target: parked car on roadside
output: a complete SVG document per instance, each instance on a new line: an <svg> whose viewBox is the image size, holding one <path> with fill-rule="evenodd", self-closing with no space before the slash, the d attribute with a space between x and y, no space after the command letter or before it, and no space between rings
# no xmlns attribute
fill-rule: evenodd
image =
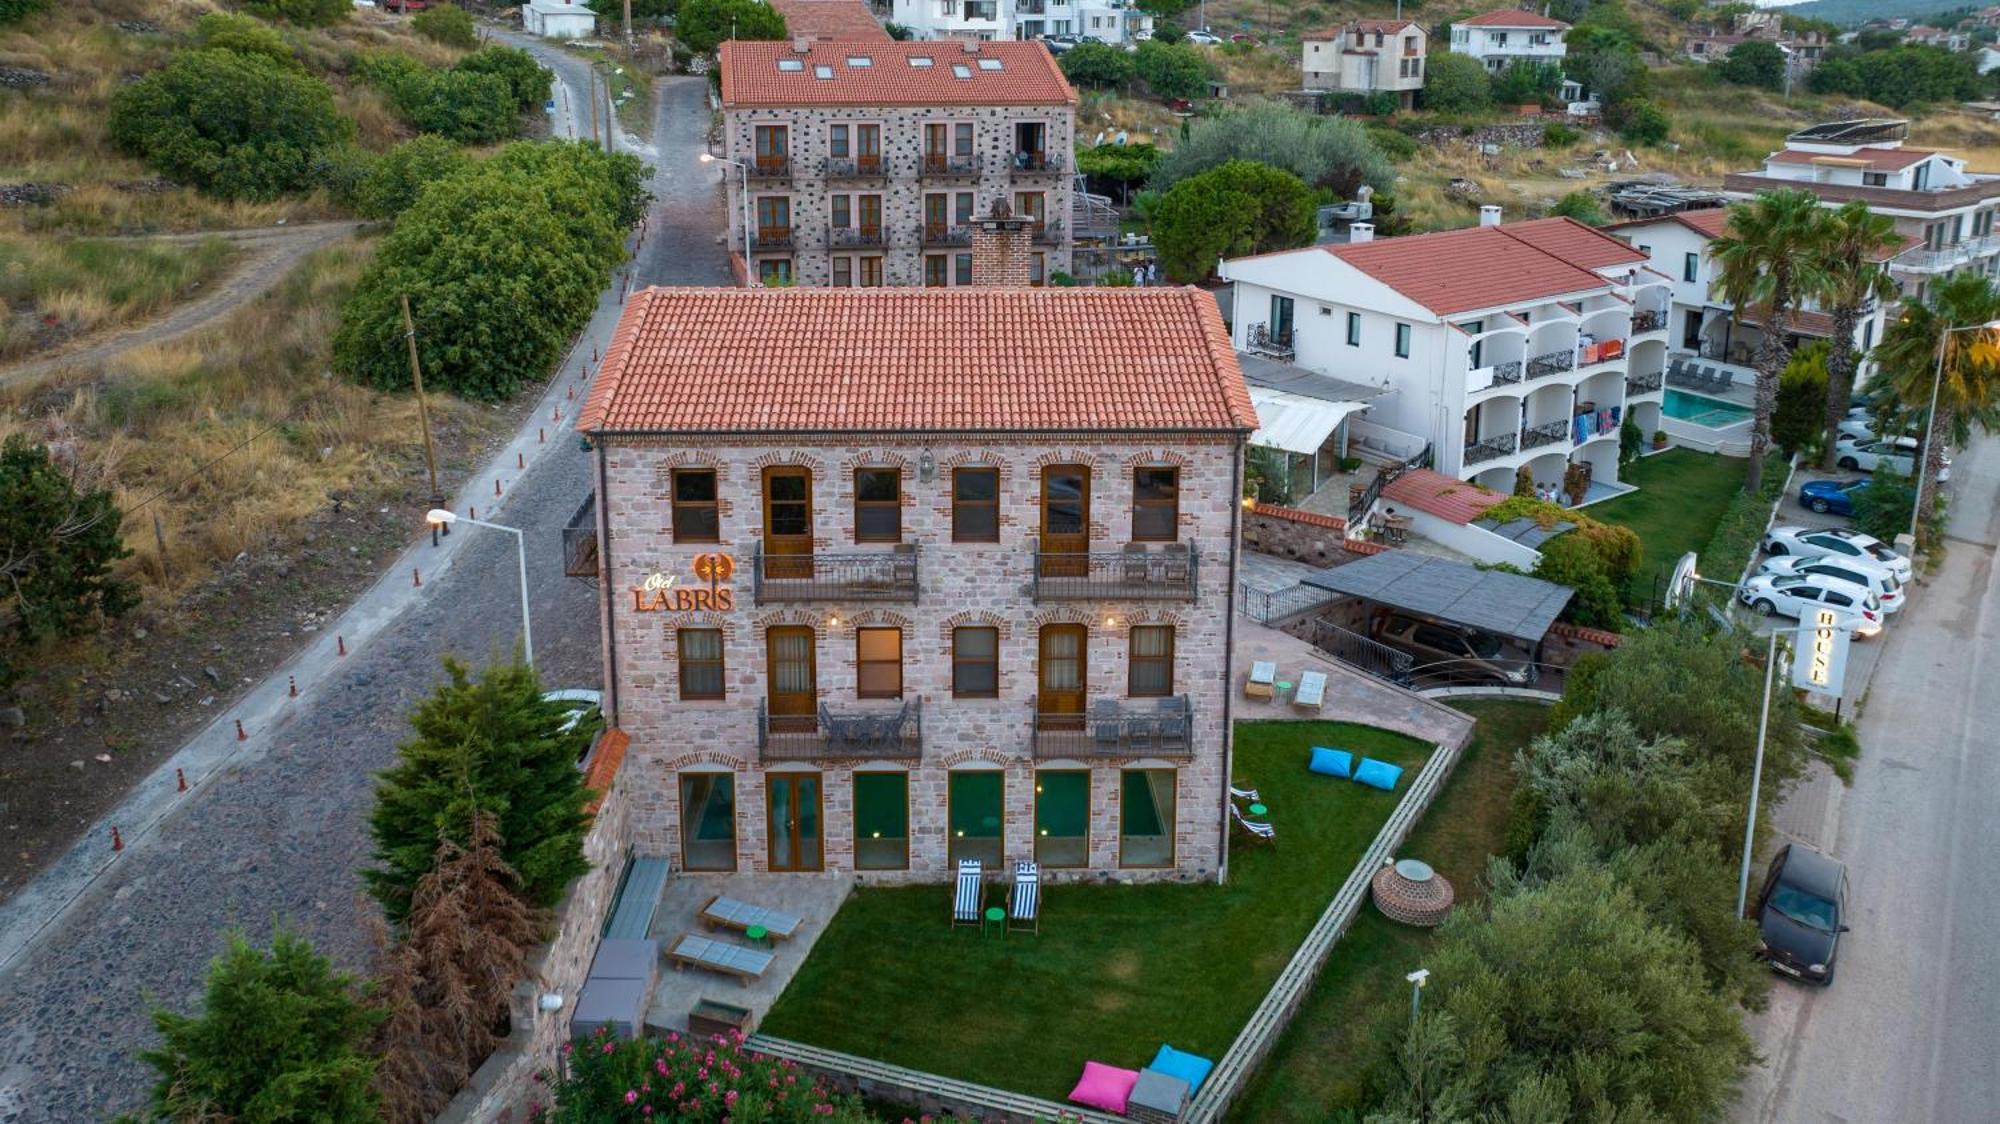
<svg viewBox="0 0 2000 1124"><path fill-rule="evenodd" d="M1459 682L1525 686L1537 680L1539 669L1525 657L1510 652L1504 639L1479 630L1384 611L1373 621L1373 638L1378 642L1407 653L1416 658L1411 674L1421 678Z"/></svg>
<svg viewBox="0 0 2000 1124"><path fill-rule="evenodd" d="M1848 911L1848 887L1844 864L1803 844L1793 843L1781 848L1772 861L1755 903L1755 915L1759 930L1761 953L1775 971L1802 981L1827 985L1834 979L1839 936L1851 927L1844 922Z"/></svg>
<svg viewBox="0 0 2000 1124"><path fill-rule="evenodd" d="M1742 603L1763 616L1780 615L1803 621L1821 607L1832 609L1836 615L1836 626L1850 631L1859 639L1880 634L1884 616L1879 600L1864 587L1814 576L1758 574L1752 577L1740 587L1737 596Z"/></svg>
<svg viewBox="0 0 2000 1124"><path fill-rule="evenodd" d="M1807 558L1792 556L1776 556L1766 560L1759 569L1759 574L1812 576L1850 583L1865 588L1877 597L1885 613L1895 613L1906 603L1906 589L1898 578L1886 568L1861 564L1836 555Z"/></svg>
<svg viewBox="0 0 2000 1124"><path fill-rule="evenodd" d="M1044 35L1040 39L1052 54L1060 54L1068 52L1078 45L1076 37L1068 35Z"/></svg>
<svg viewBox="0 0 2000 1124"><path fill-rule="evenodd" d="M1854 502L1868 485L1869 481L1864 478L1852 480L1819 480L1806 482L1800 489L1799 500L1802 506L1817 513L1850 516L1854 515Z"/></svg>
<svg viewBox="0 0 2000 1124"><path fill-rule="evenodd" d="M1217 45L1223 42L1222 37L1204 29L1197 29L1185 33L1186 40L1192 43L1207 46Z"/></svg>
<svg viewBox="0 0 2000 1124"><path fill-rule="evenodd" d="M1872 536L1846 528L1807 528L1799 526L1781 526L1770 529L1762 543L1762 549L1769 554L1808 557L1832 556L1889 569L1901 582L1908 583L1913 573L1910 560Z"/></svg>
<svg viewBox="0 0 2000 1124"><path fill-rule="evenodd" d="M1916 437L1901 437L1860 440L1850 437L1842 437L1836 444L1836 462L1841 468L1871 472L1885 466L1902 475L1911 475L1920 450L1920 443ZM1944 481L1950 480L1950 461L1947 457L1937 479Z"/></svg>

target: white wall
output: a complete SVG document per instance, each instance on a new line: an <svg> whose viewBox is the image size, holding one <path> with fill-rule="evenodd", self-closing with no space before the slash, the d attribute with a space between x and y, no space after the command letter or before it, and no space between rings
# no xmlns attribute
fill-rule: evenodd
<svg viewBox="0 0 2000 1124"><path fill-rule="evenodd" d="M1410 529L1415 533L1437 544L1487 563L1508 563L1530 570L1540 561L1540 554L1532 549L1477 526L1456 523L1406 506L1400 506L1385 498L1379 505L1382 511L1409 516L1411 520Z"/></svg>

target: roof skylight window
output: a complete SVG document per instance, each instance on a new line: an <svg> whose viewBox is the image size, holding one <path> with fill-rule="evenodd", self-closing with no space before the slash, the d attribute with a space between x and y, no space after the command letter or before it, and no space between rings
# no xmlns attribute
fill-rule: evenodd
<svg viewBox="0 0 2000 1124"><path fill-rule="evenodd" d="M971 69L961 64L953 64L952 69L955 76L960 79L968 79L972 77L972 73Z"/></svg>
<svg viewBox="0 0 2000 1124"><path fill-rule="evenodd" d="M911 56L907 59L909 67L918 68L928 68L932 66L934 61L932 57L928 56Z"/></svg>
<svg viewBox="0 0 2000 1124"><path fill-rule="evenodd" d="M834 71L832 66L824 64L815 64L814 69L815 78L823 80L831 80L834 76Z"/></svg>
<svg viewBox="0 0 2000 1124"><path fill-rule="evenodd" d="M1002 60L995 58L982 58L977 61L977 65L979 69L989 71L995 71L1002 70L1004 67Z"/></svg>
<svg viewBox="0 0 2000 1124"><path fill-rule="evenodd" d="M865 68L872 67L872 58L867 56L848 56L845 60L847 66L854 68Z"/></svg>
<svg viewBox="0 0 2000 1124"><path fill-rule="evenodd" d="M799 59L778 59L777 64L778 70L782 72L802 72L805 64Z"/></svg>

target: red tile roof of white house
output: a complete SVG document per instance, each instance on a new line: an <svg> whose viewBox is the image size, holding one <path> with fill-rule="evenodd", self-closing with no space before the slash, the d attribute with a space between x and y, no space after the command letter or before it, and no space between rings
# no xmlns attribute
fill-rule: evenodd
<svg viewBox="0 0 2000 1124"><path fill-rule="evenodd" d="M1569 218L1555 218L1324 247L1328 252L1435 313L1443 316L1605 288L1612 283L1594 270L1612 266L1643 263L1649 258L1630 244Z"/></svg>
<svg viewBox="0 0 2000 1124"><path fill-rule="evenodd" d="M1568 29L1571 25L1546 16L1517 9L1501 9L1487 12L1455 22L1454 26L1491 27L1509 29Z"/></svg>
<svg viewBox="0 0 2000 1124"><path fill-rule="evenodd" d="M1046 47L1038 41L969 42L936 40L901 42L808 41L803 52L796 41L728 41L720 47L721 96L724 107L1074 105L1077 97Z"/></svg>
<svg viewBox="0 0 2000 1124"><path fill-rule="evenodd" d="M1482 516L1488 509L1505 501L1509 496L1427 469L1406 470L1385 485L1381 494L1386 503L1397 503L1460 525L1470 524Z"/></svg>
<svg viewBox="0 0 2000 1124"><path fill-rule="evenodd" d="M1865 165L1873 171L1899 171L1936 154L1932 151L1884 147L1860 147L1848 153L1831 153L1789 148L1773 153L1766 159L1771 162L1789 164Z"/></svg>
<svg viewBox="0 0 2000 1124"><path fill-rule="evenodd" d="M1337 40L1354 31L1373 33L1394 34L1406 29L1417 29L1415 21L1408 20L1363 18L1354 20L1346 24L1327 27L1304 34L1301 39L1311 41Z"/></svg>
<svg viewBox="0 0 2000 1124"><path fill-rule="evenodd" d="M891 37L870 12L863 0L767 0L784 17L788 36L844 42L891 42Z"/></svg>
<svg viewBox="0 0 2000 1124"><path fill-rule="evenodd" d="M1134 289L809 289L647 288L629 299L577 426L583 432L699 433L1116 432L1233 432L1254 430L1259 423L1214 297L1192 286Z"/></svg>

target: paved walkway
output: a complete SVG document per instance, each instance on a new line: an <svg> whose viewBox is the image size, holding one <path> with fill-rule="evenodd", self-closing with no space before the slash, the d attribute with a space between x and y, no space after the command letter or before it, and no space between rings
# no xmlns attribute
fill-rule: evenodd
<svg viewBox="0 0 2000 1124"><path fill-rule="evenodd" d="M1431 743L1457 745L1469 738L1474 722L1470 717L1435 701L1348 667L1295 636L1241 619L1237 623L1234 652L1238 681L1232 684L1234 717L1239 720L1316 718L1360 723L1397 731ZM1281 680L1296 684L1300 671L1317 670L1327 674L1328 684L1324 705L1317 714L1290 706L1288 691L1271 700L1250 699L1242 695L1241 685L1253 661L1275 661Z"/></svg>
<svg viewBox="0 0 2000 1124"><path fill-rule="evenodd" d="M742 873L731 875L676 875L668 885L649 934L660 943L663 957L683 933L705 932L698 919L700 911L715 896L722 895L800 917L803 925L795 938L774 943L775 960L761 979L747 983L728 976L691 968L676 971L665 962L646 1015L647 1027L661 1031L686 1030L688 1012L697 999L708 998L752 1010L754 1024L762 1019L796 973L852 889L853 879L849 875L753 874ZM738 935L719 930L708 935L746 944Z"/></svg>

